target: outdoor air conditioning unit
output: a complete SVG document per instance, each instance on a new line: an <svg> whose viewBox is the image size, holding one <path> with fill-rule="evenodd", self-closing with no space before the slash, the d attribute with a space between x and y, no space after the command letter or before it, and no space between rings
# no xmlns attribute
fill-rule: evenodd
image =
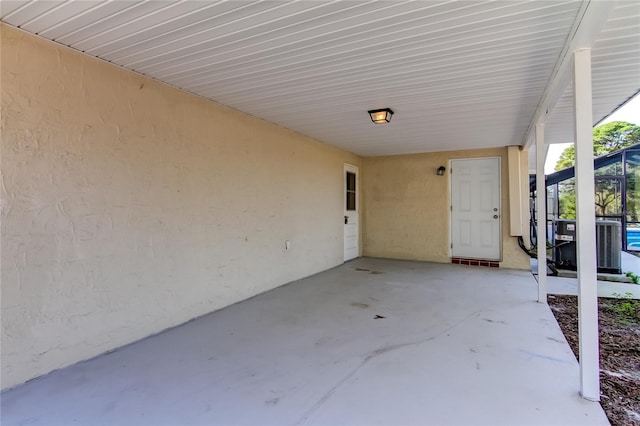
<svg viewBox="0 0 640 426"><path fill-rule="evenodd" d="M622 241L621 226L620 222L614 221L597 220L596 225L597 265L599 272L605 272L619 274L621 273L621 261Z"/></svg>
<svg viewBox="0 0 640 426"><path fill-rule="evenodd" d="M574 220L557 219L553 221L553 260L559 268L573 270L577 270L576 239L576 221Z"/></svg>
<svg viewBox="0 0 640 426"><path fill-rule="evenodd" d="M612 221L596 220L596 228L597 270L599 272L621 274L621 253L622 249L621 224L616 221ZM565 269L576 270L577 266L576 243L576 220L569 220L559 219L554 221L553 226L554 230L553 235L553 260L560 268Z"/></svg>

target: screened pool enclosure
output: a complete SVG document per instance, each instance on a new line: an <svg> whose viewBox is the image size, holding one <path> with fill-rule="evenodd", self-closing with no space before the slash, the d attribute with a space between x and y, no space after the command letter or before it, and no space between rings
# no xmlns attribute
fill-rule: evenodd
<svg viewBox="0 0 640 426"><path fill-rule="evenodd" d="M640 144L636 144L622 150L596 158L594 162L595 174L595 208L597 220L618 221L621 225L622 248L627 251L640 252ZM547 240L552 241L551 233L553 221L557 219L575 219L576 206L575 189L575 168L571 167L546 176ZM535 174L531 179L532 218L535 217Z"/></svg>

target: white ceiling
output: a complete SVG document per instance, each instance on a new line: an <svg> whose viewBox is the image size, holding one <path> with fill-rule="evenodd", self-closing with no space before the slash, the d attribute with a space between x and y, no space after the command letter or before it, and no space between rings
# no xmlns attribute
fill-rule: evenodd
<svg viewBox="0 0 640 426"><path fill-rule="evenodd" d="M273 1L1 1L0 17L4 22L94 56L361 155L369 156L522 144L539 103L586 5L580 1L321 1L311 2ZM640 88L640 1L620 1L594 49L594 116L597 122ZM390 106L396 113L389 125L373 125L366 110ZM556 107L559 141L570 128L565 121L567 94Z"/></svg>

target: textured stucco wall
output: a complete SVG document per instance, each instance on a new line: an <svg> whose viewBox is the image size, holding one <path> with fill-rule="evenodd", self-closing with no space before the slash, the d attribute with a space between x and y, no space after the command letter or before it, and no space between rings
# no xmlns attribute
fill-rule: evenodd
<svg viewBox="0 0 640 426"><path fill-rule="evenodd" d="M290 131L174 89L3 25L1 36L2 223L1 227L2 389L60 367L85 359L296 279L342 264L343 254L343 162L360 165L359 158ZM285 240L291 240L291 250L285 251Z"/></svg>
<svg viewBox="0 0 640 426"><path fill-rule="evenodd" d="M450 262L450 197L449 176L436 176L436 169L441 165L449 166L449 160L464 158L501 157L502 201L502 267L522 269L529 269L529 258L518 248L517 239L509 235L508 163L506 148L441 152L407 155L365 158L363 168L366 178L362 181L365 207L364 218L363 256L443 262Z"/></svg>

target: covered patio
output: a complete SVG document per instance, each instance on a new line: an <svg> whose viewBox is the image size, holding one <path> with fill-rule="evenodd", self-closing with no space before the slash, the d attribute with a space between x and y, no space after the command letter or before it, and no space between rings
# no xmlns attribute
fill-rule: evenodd
<svg viewBox="0 0 640 426"><path fill-rule="evenodd" d="M594 240L592 126L640 90L640 4L636 1L330 1L308 2L284 1L16 1L0 2L2 121L1 171L2 353L1 379L3 424L230 424L425 424L543 424L607 423L600 408ZM581 365L576 362L546 304L546 274L532 279L529 257L518 245L529 240L528 175L535 170L541 186L548 144L575 141ZM388 111L388 118L374 125L374 111ZM546 222L546 212L539 208L538 223Z"/></svg>
<svg viewBox="0 0 640 426"><path fill-rule="evenodd" d="M601 407L579 396L579 366L547 305L536 303L537 285L530 272L431 263L363 258L270 291L100 357L59 370L2 394L2 424L182 425L207 424L269 425L298 424L404 425L415 424L503 425L526 424L537 425L608 424Z"/></svg>

